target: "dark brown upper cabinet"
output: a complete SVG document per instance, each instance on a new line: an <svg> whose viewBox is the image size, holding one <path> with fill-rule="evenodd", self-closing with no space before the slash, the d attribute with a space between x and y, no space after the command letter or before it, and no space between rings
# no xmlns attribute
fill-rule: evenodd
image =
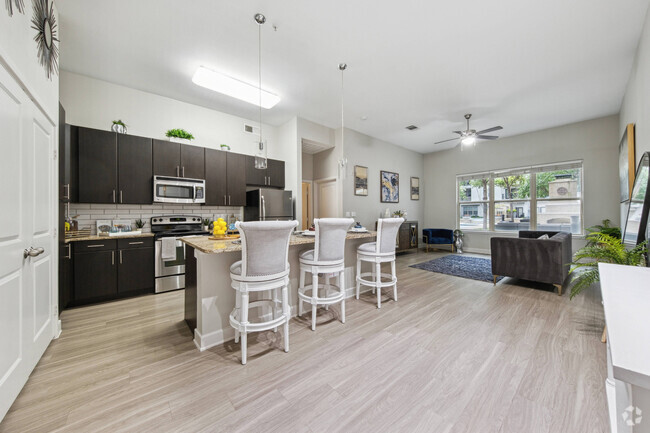
<svg viewBox="0 0 650 433"><path fill-rule="evenodd" d="M162 140L153 140L153 174L162 176L181 177L197 179L205 179L205 148L197 146L188 145Z"/></svg>
<svg viewBox="0 0 650 433"><path fill-rule="evenodd" d="M78 164L79 184L79 203L117 203L117 133L81 127L78 130L78 146L79 160Z"/></svg>
<svg viewBox="0 0 650 433"><path fill-rule="evenodd" d="M78 172L79 176L78 189L78 201L82 203L113 203L146 204L152 203L152 139L81 127L75 127L78 144Z"/></svg>
<svg viewBox="0 0 650 433"><path fill-rule="evenodd" d="M152 203L153 199L152 150L152 139L148 138L122 134L117 134L118 148L118 186L119 190L117 199L118 203L131 204L143 204Z"/></svg>
<svg viewBox="0 0 650 433"><path fill-rule="evenodd" d="M244 206L246 201L246 164L247 156L213 149L205 149L205 169L206 191L206 205Z"/></svg>
<svg viewBox="0 0 650 433"><path fill-rule="evenodd" d="M275 160L271 159L267 159L267 169L256 169L254 166L254 162L255 158L252 156L246 156L246 181L247 185L255 186L281 188L285 188L285 165L284 161Z"/></svg>

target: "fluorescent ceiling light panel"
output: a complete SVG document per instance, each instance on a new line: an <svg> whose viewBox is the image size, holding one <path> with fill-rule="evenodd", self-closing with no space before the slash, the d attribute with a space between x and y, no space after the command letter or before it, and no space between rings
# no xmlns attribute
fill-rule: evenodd
<svg viewBox="0 0 650 433"><path fill-rule="evenodd" d="M259 88L255 86L225 75L200 66L195 73L192 80L195 84L206 88L258 106L260 106ZM262 89L261 107L269 109L276 105L282 99L279 97Z"/></svg>

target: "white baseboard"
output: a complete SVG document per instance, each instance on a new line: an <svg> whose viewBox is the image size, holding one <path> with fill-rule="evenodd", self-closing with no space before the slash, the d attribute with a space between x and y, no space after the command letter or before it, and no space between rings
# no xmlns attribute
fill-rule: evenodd
<svg viewBox="0 0 650 433"><path fill-rule="evenodd" d="M470 253L481 254L490 255L491 253L492 252L488 249L474 248L465 248L464 246L463 251L466 252Z"/></svg>
<svg viewBox="0 0 650 433"><path fill-rule="evenodd" d="M62 332L62 326L61 321L59 318L56 323L56 327L55 332L54 339L58 339L60 336Z"/></svg>

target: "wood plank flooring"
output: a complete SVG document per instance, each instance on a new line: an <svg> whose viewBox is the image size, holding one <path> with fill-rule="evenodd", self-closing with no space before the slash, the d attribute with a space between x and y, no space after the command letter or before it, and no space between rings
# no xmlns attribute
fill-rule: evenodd
<svg viewBox="0 0 650 433"><path fill-rule="evenodd" d="M386 290L380 311L371 292L347 302L347 323L338 322L338 307L319 311L317 331L309 330L309 315L291 320L291 352L283 353L281 333L266 332L250 335L248 365L239 364L239 345L231 342L201 353L195 349L190 331L183 321L183 292L172 292L63 311L63 335L52 343L0 426L0 432L119 432L204 432L496 432L503 433L608 432L608 420L604 383L606 376L606 346L599 341L604 323L600 294L592 292L570 301L567 295L558 298L551 286L506 279L495 285L407 267L445 254L420 252L397 257L399 303L393 302Z"/></svg>

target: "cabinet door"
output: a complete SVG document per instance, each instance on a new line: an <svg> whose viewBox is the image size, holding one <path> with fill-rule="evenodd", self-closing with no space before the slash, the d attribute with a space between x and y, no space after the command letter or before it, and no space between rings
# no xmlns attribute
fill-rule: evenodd
<svg viewBox="0 0 650 433"><path fill-rule="evenodd" d="M69 303L73 298L73 276L72 243L65 243L59 250L59 313L67 307Z"/></svg>
<svg viewBox="0 0 650 433"><path fill-rule="evenodd" d="M267 164L267 175L268 179L267 182L268 186L280 188L285 188L285 165L284 161L280 161L276 160L268 159Z"/></svg>
<svg viewBox="0 0 650 433"><path fill-rule="evenodd" d="M152 151L152 139L122 134L118 134L118 169L119 187L118 202L128 204L151 204L153 200L152 163L153 156Z"/></svg>
<svg viewBox="0 0 650 433"><path fill-rule="evenodd" d="M267 170L265 169L263 170L255 169L254 164L255 158L252 156L246 156L246 184L254 186L266 186L266 182Z"/></svg>
<svg viewBox="0 0 650 433"><path fill-rule="evenodd" d="M233 206L246 206L246 156L244 155L232 153L227 153L227 185L228 205Z"/></svg>
<svg viewBox="0 0 650 433"><path fill-rule="evenodd" d="M151 290L153 293L154 285L154 248L132 248L130 249L123 249L118 251L119 259L117 289L120 294L136 291Z"/></svg>
<svg viewBox="0 0 650 433"><path fill-rule="evenodd" d="M176 177L180 176L180 160L181 144L162 140L153 139L153 174L155 175Z"/></svg>
<svg viewBox="0 0 650 433"><path fill-rule="evenodd" d="M103 297L112 296L117 294L117 266L115 254L116 250L106 250L97 252L81 253L74 253L74 297L75 301L83 301Z"/></svg>
<svg viewBox="0 0 650 433"><path fill-rule="evenodd" d="M117 197L117 133L86 128L79 128L78 134L79 172L79 203L116 203Z"/></svg>
<svg viewBox="0 0 650 433"><path fill-rule="evenodd" d="M397 246L399 251L405 250L410 248L410 229L408 224L404 223L400 227L398 234L398 241Z"/></svg>
<svg viewBox="0 0 650 433"><path fill-rule="evenodd" d="M197 179L205 179L205 148L203 147L188 145L181 145L181 176L186 178Z"/></svg>
<svg viewBox="0 0 650 433"><path fill-rule="evenodd" d="M227 204L227 152L211 149L205 149L205 159L206 205L221 206ZM245 181L244 183L244 191L245 189Z"/></svg>

